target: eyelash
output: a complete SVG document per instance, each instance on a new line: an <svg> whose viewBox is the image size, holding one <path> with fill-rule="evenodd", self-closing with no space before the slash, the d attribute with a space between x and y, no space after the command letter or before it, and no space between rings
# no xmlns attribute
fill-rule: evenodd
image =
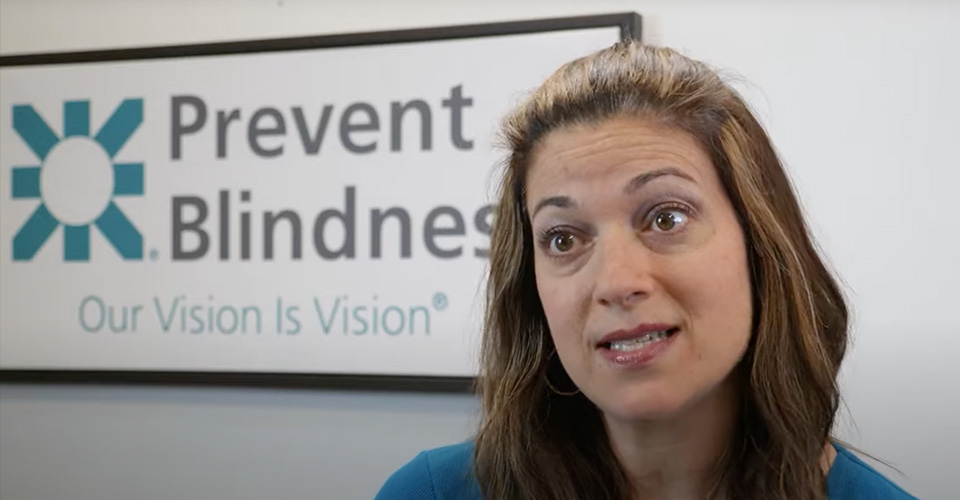
<svg viewBox="0 0 960 500"><path fill-rule="evenodd" d="M570 234L576 237L573 233L577 232L576 230L568 226L555 226L540 232L538 235L537 239L540 246L548 250L554 238L564 234Z"/></svg>
<svg viewBox="0 0 960 500"><path fill-rule="evenodd" d="M676 202L667 202L658 205L649 212L644 225L644 229L653 225L655 221L656 216L664 212L677 211L681 211L688 220L692 215L692 210L687 205ZM657 231L663 234L671 234L680 232L684 229L682 227L678 230L672 230L667 232Z"/></svg>
<svg viewBox="0 0 960 500"><path fill-rule="evenodd" d="M656 216L662 213L675 210L683 213L687 220L680 229L663 232L664 231L655 231L661 234L667 235L682 232L693 214L693 210L688 206L682 203L674 202L665 202L654 207L649 211L644 219L643 230L647 230L651 228L655 221ZM575 238L579 238L576 233L581 232L569 226L554 226L538 233L537 237L537 241L540 247L546 250L549 256L556 259L561 259L568 256L565 254L554 254L550 252L550 248L554 239L559 235L569 234Z"/></svg>

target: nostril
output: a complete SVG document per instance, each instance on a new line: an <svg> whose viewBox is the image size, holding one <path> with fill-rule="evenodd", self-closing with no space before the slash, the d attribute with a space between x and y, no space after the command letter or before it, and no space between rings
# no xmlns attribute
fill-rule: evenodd
<svg viewBox="0 0 960 500"><path fill-rule="evenodd" d="M646 294L641 291L632 291L624 296L622 303L625 304L631 304L641 299Z"/></svg>
<svg viewBox="0 0 960 500"><path fill-rule="evenodd" d="M615 293L610 293L604 294L598 297L598 302L602 305L606 306L615 305L622 306L632 304L632 303L642 299L646 294L645 292L637 290Z"/></svg>

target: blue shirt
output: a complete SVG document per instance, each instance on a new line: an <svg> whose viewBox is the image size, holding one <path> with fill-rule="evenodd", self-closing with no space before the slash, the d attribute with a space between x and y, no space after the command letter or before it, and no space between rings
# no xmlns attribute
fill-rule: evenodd
<svg viewBox="0 0 960 500"><path fill-rule="evenodd" d="M379 492L375 500L484 500L471 468L473 446L472 441L423 452L393 474ZM827 492L829 500L917 500L862 461L852 453L841 446L835 445L838 453L827 477Z"/></svg>

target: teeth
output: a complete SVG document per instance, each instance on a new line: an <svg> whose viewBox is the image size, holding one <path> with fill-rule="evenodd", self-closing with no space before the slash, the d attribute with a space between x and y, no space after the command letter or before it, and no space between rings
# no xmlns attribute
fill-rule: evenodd
<svg viewBox="0 0 960 500"><path fill-rule="evenodd" d="M611 350L624 351L631 351L639 349L654 342L665 339L668 335L668 330L651 332L641 337L633 339L611 342L609 347Z"/></svg>

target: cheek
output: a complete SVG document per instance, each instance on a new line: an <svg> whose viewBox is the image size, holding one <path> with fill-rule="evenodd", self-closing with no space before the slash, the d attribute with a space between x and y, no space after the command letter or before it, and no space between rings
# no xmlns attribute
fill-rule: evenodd
<svg viewBox="0 0 960 500"><path fill-rule="evenodd" d="M574 277L568 276L561 277L551 276L538 270L536 276L538 292L551 335L558 350L565 350L564 347L579 342L581 335L589 304L589 290Z"/></svg>
<svg viewBox="0 0 960 500"><path fill-rule="evenodd" d="M707 357L719 351L739 355L745 348L751 334L752 318L752 301L750 277L745 248L742 242L734 240L698 257L695 262L689 262L684 274L683 285L676 290L676 295L684 307L694 328L699 356Z"/></svg>

